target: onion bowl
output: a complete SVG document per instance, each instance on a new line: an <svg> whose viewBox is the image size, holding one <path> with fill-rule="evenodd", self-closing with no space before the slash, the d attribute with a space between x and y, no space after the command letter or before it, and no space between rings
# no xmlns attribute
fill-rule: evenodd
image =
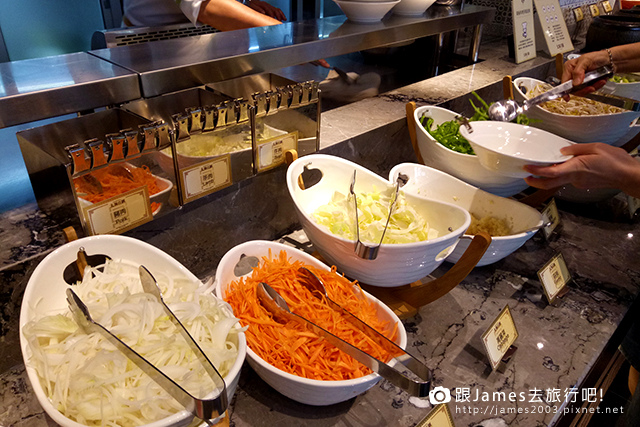
<svg viewBox="0 0 640 427"><path fill-rule="evenodd" d="M389 176L391 181L395 181L399 173L408 177L408 182L402 187L404 192L419 197L438 200L451 203L463 208L478 218L489 216L496 218L505 222L513 232L505 236L492 236L491 242L484 255L476 265L481 266L492 264L508 256L519 248L537 232L537 228L543 225L542 214L533 208L510 198L505 198L488 193L450 175L430 167L412 163L404 163L396 166L391 170ZM471 239L461 239L452 253L447 257L446 261L456 263L470 244Z"/></svg>
<svg viewBox="0 0 640 427"><path fill-rule="evenodd" d="M547 131L579 143L601 142L616 146L621 146L640 132L640 124L636 123L640 115L640 111L628 111L612 114L585 115L581 116L559 114L548 111L540 106L532 106L527 112L527 116L532 119L531 126ZM527 98L526 93L532 90L539 84L544 84L544 82L533 78L525 77L520 77L513 80L514 90L514 99L520 103Z"/></svg>
<svg viewBox="0 0 640 427"><path fill-rule="evenodd" d="M347 0L333 0L340 8L350 21L361 23L373 23L381 21L384 16L395 6L400 3L401 0L388 1L369 1Z"/></svg>
<svg viewBox="0 0 640 427"><path fill-rule="evenodd" d="M268 363L248 347L247 352L247 362L264 381L277 391L295 401L309 405L320 406L330 405L351 399L373 387L381 378L378 374L374 373L355 379L336 381L325 381L305 378L285 372ZM249 241L236 246L227 252L220 261L216 273L215 283L217 295L221 298L225 299L229 284L251 274L236 268L243 259L248 260L257 257L256 263L264 257L270 256L277 257L283 249L291 261L300 261L307 265L321 269L329 270L328 266L312 256L295 248L280 243L267 241ZM371 295L365 292L365 296L377 305L378 314L381 318L398 325L396 342L401 348L405 348L407 343L406 332L399 318L384 304ZM392 360L389 364L393 365L396 361Z"/></svg>
<svg viewBox="0 0 640 427"><path fill-rule="evenodd" d="M420 119L425 115L434 119L434 126L453 120L458 114L445 108L434 106L422 106L415 109L414 116L418 148L425 165L440 170L487 192L501 196L508 197L519 193L529 187L523 179L504 176L488 170L481 165L479 159L476 155L465 154L454 151L444 146L434 139L420 123Z"/></svg>
<svg viewBox="0 0 640 427"><path fill-rule="evenodd" d="M377 258L373 260L360 258L354 251L355 241L341 237L330 232L327 228L316 223L312 215L317 208L328 203L336 190L348 196L354 170L357 174L355 189L356 193L379 191L387 189L390 184L387 180L357 164L338 157L319 154L315 154L299 158L290 165L287 171L287 185L295 206L298 217L307 236L328 264L336 265L340 271L364 284L381 287L395 287L409 284L425 277L438 267L453 250L459 238L469 226L471 219L467 211L453 204L419 198L405 194L408 203L429 222L429 227L438 231L438 237L420 242L397 244L382 244L379 249ZM304 189L299 185L299 176L315 169L322 175L321 179L314 185Z"/></svg>
<svg viewBox="0 0 640 427"><path fill-rule="evenodd" d="M80 427L84 425L66 417L54 406L47 396L40 382L38 374L32 360L32 352L27 339L23 333L23 327L32 320L42 315L43 308L36 310L36 304L46 301L46 314L63 313L67 311L66 289L71 286L63 280L63 272L67 265L76 261L78 250L83 247L89 255L104 254L115 260L123 260L136 264L144 265L151 272L162 272L197 282L198 280L191 272L172 257L151 245L133 238L117 235L97 235L76 240L59 247L44 258L38 265L29 279L22 302L19 322L20 332L20 343L27 375L38 401L48 415L58 424L65 427ZM238 331L238 356L228 373L224 377L229 402L234 395L240 375L240 371L246 355L246 339L243 331ZM148 427L186 426L194 421L193 415L185 409L172 415L146 425ZM240 328L238 323L235 327Z"/></svg>

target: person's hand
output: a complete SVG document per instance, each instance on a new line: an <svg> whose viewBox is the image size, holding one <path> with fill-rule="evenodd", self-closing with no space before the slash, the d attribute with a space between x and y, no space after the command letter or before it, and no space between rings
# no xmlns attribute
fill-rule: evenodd
<svg viewBox="0 0 640 427"><path fill-rule="evenodd" d="M635 196L640 192L640 163L625 151L624 149L601 143L577 143L561 149L561 154L575 156L563 163L550 166L540 166L528 165L523 168L533 175L524 179L528 184L536 188L549 189L567 184L571 184L577 188L615 188Z"/></svg>
<svg viewBox="0 0 640 427"><path fill-rule="evenodd" d="M610 60L607 51L597 51L585 54L573 59L566 61L563 68L562 83L572 79L574 87L583 83L586 72L593 70L605 65L609 64ZM606 84L606 79L602 79L578 91L573 94L579 96L584 96L597 90ZM570 96L566 95L563 98L568 101Z"/></svg>
<svg viewBox="0 0 640 427"><path fill-rule="evenodd" d="M320 59L316 60L309 63L316 66L319 66L330 69L333 67L324 59Z"/></svg>
<svg viewBox="0 0 640 427"><path fill-rule="evenodd" d="M610 60L608 54L605 50L600 50L602 51L591 52L583 54L576 58L564 62L563 73L561 81L565 82L569 80L573 81L574 86L581 85L584 79L585 72L590 71L609 64Z"/></svg>
<svg viewBox="0 0 640 427"><path fill-rule="evenodd" d="M286 16L282 10L264 1L260 0L248 0L245 4L252 9L267 16L271 17L280 21L286 21Z"/></svg>

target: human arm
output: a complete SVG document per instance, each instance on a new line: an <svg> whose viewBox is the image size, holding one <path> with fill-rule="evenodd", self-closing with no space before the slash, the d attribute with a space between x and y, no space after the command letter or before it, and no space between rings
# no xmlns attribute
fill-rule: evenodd
<svg viewBox="0 0 640 427"><path fill-rule="evenodd" d="M529 165L525 166L525 170L533 175L524 179L528 184L537 188L548 189L567 184L571 184L578 188L614 188L619 189L629 195L640 198L640 163L623 149L602 143L590 143L586 144L575 144L561 149L562 154L575 156L565 162L550 166L537 166Z"/></svg>
<svg viewBox="0 0 640 427"><path fill-rule="evenodd" d="M281 24L281 21L252 9L234 0L207 0L202 2L198 16L198 21L222 31L226 31Z"/></svg>
<svg viewBox="0 0 640 427"><path fill-rule="evenodd" d="M286 21L286 16L282 10L264 1L260 0L248 0L244 3L252 9L258 12L271 17L280 21Z"/></svg>
<svg viewBox="0 0 640 427"><path fill-rule="evenodd" d="M612 53L610 58L607 50L601 50L587 53L565 62L563 70L562 81L573 80L573 84L576 85L583 83L585 72L613 63L615 67L615 72L633 72L640 71L640 42L615 46L608 50Z"/></svg>

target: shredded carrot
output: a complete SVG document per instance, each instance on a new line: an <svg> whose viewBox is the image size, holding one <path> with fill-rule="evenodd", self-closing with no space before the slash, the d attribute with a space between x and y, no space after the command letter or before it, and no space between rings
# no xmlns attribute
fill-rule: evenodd
<svg viewBox="0 0 640 427"><path fill-rule="evenodd" d="M397 324L380 319L377 315L376 304L366 299L360 286L337 273L334 266L329 272L288 258L286 251L281 251L278 257L272 257L271 251L253 271L251 275L229 284L226 299L243 325L248 326L246 336L249 347L262 359L279 369L298 376L320 380L343 380L356 378L371 374L370 370L311 331L304 322L288 321L284 324L278 323L257 299L256 288L261 281L267 283L284 298L292 312L311 321L385 363L397 354L398 349L374 334L368 335L327 304L313 296L309 290L299 283L297 269L306 267L316 274L324 283L329 297L369 325L394 341L398 334Z"/></svg>
<svg viewBox="0 0 640 427"><path fill-rule="evenodd" d="M112 173L112 165L89 173L99 181L102 187L102 192L97 192L84 180L80 178L74 178L74 182L77 193L85 193L80 197L92 203L99 202L145 185L148 187L149 194L153 195L161 191L154 177L147 166L143 165L142 167L131 167L130 170L134 179L133 181L119 174Z"/></svg>

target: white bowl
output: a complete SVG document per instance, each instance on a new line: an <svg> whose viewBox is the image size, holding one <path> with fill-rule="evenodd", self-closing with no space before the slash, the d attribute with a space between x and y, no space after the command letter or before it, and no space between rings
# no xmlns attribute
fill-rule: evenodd
<svg viewBox="0 0 640 427"><path fill-rule="evenodd" d="M312 217L312 213L320 206L327 204L336 190L347 196L352 177L355 169L357 173L355 193L378 191L386 189L390 182L365 168L352 162L334 156L315 154L299 158L290 165L287 171L287 185L294 202L298 217L307 236L327 262L333 265L348 276L365 284L382 287L395 287L409 284L425 277L438 267L451 252L461 236L470 224L470 216L467 211L452 204L418 198L408 194L405 199L428 220L430 227L439 231L439 237L420 242L401 244L381 244L376 260L361 259L354 251L355 241L346 239L331 233L326 227L318 225ZM318 183L304 190L298 185L298 178L306 168L320 170L324 176Z"/></svg>
<svg viewBox="0 0 640 427"><path fill-rule="evenodd" d="M635 136L640 130L640 125L636 123L640 113L635 111L629 111L621 113L584 116L575 116L552 113L539 106L533 106L526 113L529 118L539 120L531 123L532 127L542 129L579 143L601 142L616 146L621 146ZM514 78L514 99L520 102L526 99L521 87L526 88L526 92L532 90L536 85L545 83L539 80L527 77Z"/></svg>
<svg viewBox="0 0 640 427"><path fill-rule="evenodd" d="M631 77L636 80L631 82L625 83L617 83L609 79L604 86L600 90L600 92L628 98L636 100L640 100L640 75L631 75Z"/></svg>
<svg viewBox="0 0 640 427"><path fill-rule="evenodd" d="M560 153L561 148L573 144L573 142L544 130L508 122L479 121L471 122L472 132L462 125L460 131L461 135L468 140L478 157L482 166L490 170L500 174L517 178L523 178L531 175L522 168L526 165L546 166L563 162L572 157Z"/></svg>
<svg viewBox="0 0 640 427"><path fill-rule="evenodd" d="M401 0L393 9L393 14L404 16L417 16L421 15L432 5L437 1L435 0Z"/></svg>
<svg viewBox="0 0 640 427"><path fill-rule="evenodd" d="M442 145L433 138L420 123L420 118L425 114L434 119L434 126L454 119L458 114L450 110L434 106L421 106L415 110L414 115L418 147L423 160L426 165L442 171L490 193L505 197L515 195L529 187L522 178L513 178L497 174L482 167L477 156L455 152Z"/></svg>
<svg viewBox="0 0 640 427"><path fill-rule="evenodd" d="M105 254L115 259L121 259L146 266L151 272L162 271L172 275L179 275L195 281L199 279L171 256L149 244L133 238L117 235L100 235L79 239L66 244L53 251L40 262L29 279L22 302L19 322L20 330L20 343L27 374L38 401L48 415L58 424L65 427L79 427L83 425L66 417L54 407L41 386L38 375L31 361L31 348L22 333L22 327L38 315L34 308L39 299L46 301L48 311L52 313L67 311L66 289L70 286L62 279L65 267L76 260L78 249L83 246L88 254ZM233 398L240 375L240 371L246 355L246 339L243 332L239 332L238 358L224 378L229 401ZM146 426L151 427L181 426L190 424L194 416L185 410Z"/></svg>
<svg viewBox="0 0 640 427"><path fill-rule="evenodd" d="M400 0L392 1L365 1L343 0L333 0L340 8L350 21L361 23L369 23L378 22L396 5L401 2Z"/></svg>
<svg viewBox="0 0 640 427"><path fill-rule="evenodd" d="M511 230L518 233L505 236L494 236L484 255L476 265L482 266L494 263L509 255L519 248L535 234L537 230L522 232L517 231L542 226L543 222L541 213L529 206L511 199L497 196L486 192L462 181L450 175L427 166L411 163L404 163L396 166L391 170L389 175L390 181L394 182L400 172L409 178L407 183L402 188L405 193L424 198L438 200L454 204L463 208L479 218L490 216L504 220ZM445 261L456 263L470 244L471 239L462 239Z"/></svg>
<svg viewBox="0 0 640 427"><path fill-rule="evenodd" d="M273 366L260 357L249 347L247 351L247 360L250 365L263 380L280 393L298 402L310 405L320 406L329 405L345 401L357 396L374 386L382 378L377 374L373 373L356 379L337 381L326 381L316 380L300 377L283 371ZM224 299L229 284L244 276L235 274L234 270L239 261L245 257L254 257L260 259L269 255L270 250L272 257L277 257L282 250L286 251L289 258L293 261L300 261L317 268L329 270L329 267L310 255L286 245L268 241L249 241L234 247L224 255L217 268L215 281L217 294L220 298ZM398 323L398 335L396 343L402 348L406 348L407 338L406 332L398 317L384 304L371 295L365 292L368 299L377 304L379 315L392 323Z"/></svg>

